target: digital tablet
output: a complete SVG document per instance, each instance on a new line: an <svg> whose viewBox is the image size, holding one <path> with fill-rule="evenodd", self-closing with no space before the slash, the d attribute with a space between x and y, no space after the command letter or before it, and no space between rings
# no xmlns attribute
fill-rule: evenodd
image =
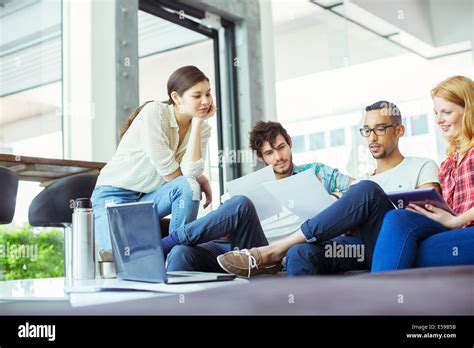
<svg viewBox="0 0 474 348"><path fill-rule="evenodd" d="M447 211L454 215L455 215L452 210L443 198L435 189L431 188L432 189L418 189L405 191L391 192L387 193L387 195L392 202L396 207L400 209L404 209L410 204L415 204L424 207L425 204L429 204L437 207Z"/></svg>

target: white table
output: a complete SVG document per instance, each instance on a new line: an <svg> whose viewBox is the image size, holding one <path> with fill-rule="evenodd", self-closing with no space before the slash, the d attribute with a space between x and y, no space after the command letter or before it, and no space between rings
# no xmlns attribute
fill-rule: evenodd
<svg viewBox="0 0 474 348"><path fill-rule="evenodd" d="M235 279L230 281L184 284L180 285L157 284L140 282L126 281L115 279L102 279L71 281L64 278L45 278L43 279L31 279L4 281L0 282L0 313L1 311L1 302L22 301L60 301L69 302L73 307L94 305L108 303L127 301L146 298L170 296L177 294L181 294L207 290L212 288L228 286L246 283L249 281L242 279Z"/></svg>

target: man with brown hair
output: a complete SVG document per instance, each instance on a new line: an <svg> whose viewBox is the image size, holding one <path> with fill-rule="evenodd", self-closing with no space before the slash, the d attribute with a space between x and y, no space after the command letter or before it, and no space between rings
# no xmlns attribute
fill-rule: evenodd
<svg viewBox="0 0 474 348"><path fill-rule="evenodd" d="M271 121L258 121L254 126L250 134L250 146L252 150L256 152L258 158L266 165L272 166L276 179L280 180L307 170L312 170L328 192L336 197L335 199L348 189L354 179L347 175L342 174L339 170L322 163L318 162L300 165L293 164L292 145L292 141L286 130L280 123ZM296 232L304 221L286 210L284 212L273 218L265 220L262 226L268 241L272 243Z"/></svg>
<svg viewBox="0 0 474 348"><path fill-rule="evenodd" d="M235 248L242 249L264 246L282 239L296 232L304 221L286 209L276 216L265 220L263 224L259 220L252 202L244 196L235 196L224 203L221 207L205 216L186 225L174 235L182 235L180 243L172 248L168 258L168 271L198 271L221 272L222 268L217 261L217 257ZM335 195L339 195L346 190L354 179L322 163L318 162L297 166L293 162L291 149L292 143L291 138L280 123L259 121L254 126L250 134L250 147L257 153L257 157L267 165L271 165L277 179L282 179L306 170L312 170L328 192ZM267 273L274 274L280 269L281 263L277 263L251 271L253 275ZM348 237L340 242L354 243L358 242ZM228 240L217 239L226 233L230 235Z"/></svg>

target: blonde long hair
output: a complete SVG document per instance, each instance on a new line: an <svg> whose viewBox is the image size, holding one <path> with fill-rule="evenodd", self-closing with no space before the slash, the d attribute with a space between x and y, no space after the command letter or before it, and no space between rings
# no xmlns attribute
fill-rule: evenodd
<svg viewBox="0 0 474 348"><path fill-rule="evenodd" d="M450 156L454 155L457 151L459 155L463 155L471 149L474 145L474 139L473 135L474 131L474 83L470 78L463 76L453 76L439 83L431 92L432 97L439 97L460 106L464 108L464 112L462 122L462 131L460 137L453 139L448 139L448 145L446 149L446 154Z"/></svg>

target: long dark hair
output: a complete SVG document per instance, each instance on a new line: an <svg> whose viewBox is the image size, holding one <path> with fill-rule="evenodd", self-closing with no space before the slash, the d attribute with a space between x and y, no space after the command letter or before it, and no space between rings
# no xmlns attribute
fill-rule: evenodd
<svg viewBox="0 0 474 348"><path fill-rule="evenodd" d="M198 83L206 80L209 81L208 77L200 70L194 66L185 66L178 69L172 73L168 80L167 86L167 90L169 99L163 103L174 105L174 101L172 100L171 93L175 92L181 97L184 93L186 91L193 86ZM136 117L140 112L144 106L153 101L147 101L141 105L136 108L130 115L127 120L122 126L119 134L119 138L121 139L132 123Z"/></svg>

